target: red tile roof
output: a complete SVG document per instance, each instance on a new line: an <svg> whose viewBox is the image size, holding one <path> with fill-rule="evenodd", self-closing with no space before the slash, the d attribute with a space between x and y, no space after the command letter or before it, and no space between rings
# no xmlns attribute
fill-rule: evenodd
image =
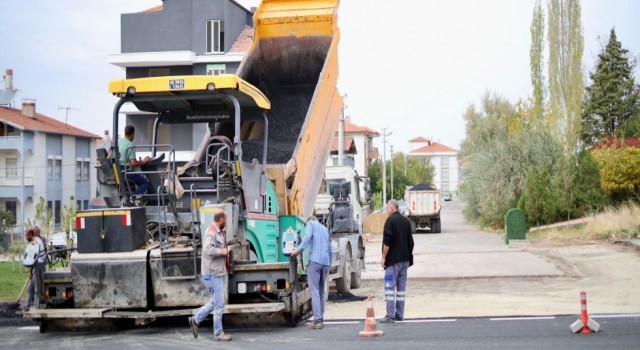
<svg viewBox="0 0 640 350"><path fill-rule="evenodd" d="M423 137L418 137L414 138L408 141L411 142L428 142L429 140Z"/></svg>
<svg viewBox="0 0 640 350"><path fill-rule="evenodd" d="M345 153L356 153L356 149L353 137L348 137L347 135L344 139L344 149ZM331 150L332 154L334 152L338 152L339 145L339 141L337 137L334 137L332 141Z"/></svg>
<svg viewBox="0 0 640 350"><path fill-rule="evenodd" d="M419 153L430 153L451 152L458 152L457 150L437 142L432 142L431 145L425 146L415 150L411 151L410 153L414 154Z"/></svg>
<svg viewBox="0 0 640 350"><path fill-rule="evenodd" d="M158 6L142 11L142 13L160 12L163 11L163 5L158 5Z"/></svg>
<svg viewBox="0 0 640 350"><path fill-rule="evenodd" d="M375 136L379 136L380 134L376 131L368 127L364 127L354 124L348 120L345 120L345 132L348 133L362 133L369 134Z"/></svg>
<svg viewBox="0 0 640 350"><path fill-rule="evenodd" d="M19 129L44 132L48 133L68 135L96 139L102 138L99 136L94 134L56 120L36 112L36 118L31 118L23 115L20 109L0 107L0 121L7 123L14 126Z"/></svg>
<svg viewBox="0 0 640 350"><path fill-rule="evenodd" d="M248 51L250 45L253 40L254 34L254 29L249 26L245 26L245 27L236 40L229 51L230 52L239 52L243 53Z"/></svg>

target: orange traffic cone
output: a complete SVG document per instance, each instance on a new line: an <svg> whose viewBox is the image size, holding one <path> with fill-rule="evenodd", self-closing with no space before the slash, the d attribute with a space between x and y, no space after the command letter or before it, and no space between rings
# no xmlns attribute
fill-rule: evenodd
<svg viewBox="0 0 640 350"><path fill-rule="evenodd" d="M366 313L365 322L365 327L364 331L359 332L359 336L368 337L381 336L383 335L383 331L377 329L375 315L371 295L369 295L367 301L368 301L368 305Z"/></svg>

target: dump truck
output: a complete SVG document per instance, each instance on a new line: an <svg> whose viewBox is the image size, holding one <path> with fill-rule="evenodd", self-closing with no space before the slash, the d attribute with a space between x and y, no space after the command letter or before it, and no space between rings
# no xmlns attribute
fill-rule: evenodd
<svg viewBox="0 0 640 350"><path fill-rule="evenodd" d="M238 326L297 325L309 315L311 294L306 279L307 254L290 259L291 251L305 235L305 221L312 214L342 107L342 100L337 88L339 30L337 26L337 0L318 1L264 0L254 15L254 39L236 74L213 76L173 76L114 80L109 83L109 92L118 98L113 113L113 139L118 140L120 108L129 102L141 111L156 114L152 144L131 146L127 151L149 152L152 160L138 170L119 164L120 150L113 148L111 158L106 150L98 150L100 165L98 170L99 196L92 203L92 208L76 213L77 251L71 254L70 269L45 274L45 308L33 309L24 315L40 323L41 331L58 328L107 327L119 322L145 324L162 317L188 316L211 298L200 277L201 240L215 213L224 210L227 214L226 237L230 253L229 274L225 284L225 322ZM331 238L334 254L329 278L342 293L359 286L364 256L364 243L355 219L343 215L351 211L348 189L340 185L332 187L334 199L331 209ZM194 123L207 124L207 131L192 160L183 164L176 162L173 145L157 143L159 126ZM146 175L150 184L147 194L134 195L135 185L126 179L132 174Z"/></svg>
<svg viewBox="0 0 640 350"><path fill-rule="evenodd" d="M412 226L414 232L428 230L432 233L441 233L441 221L440 217L441 207L441 191L432 186L422 184L408 187L405 193L405 199L408 213L405 215L410 219Z"/></svg>

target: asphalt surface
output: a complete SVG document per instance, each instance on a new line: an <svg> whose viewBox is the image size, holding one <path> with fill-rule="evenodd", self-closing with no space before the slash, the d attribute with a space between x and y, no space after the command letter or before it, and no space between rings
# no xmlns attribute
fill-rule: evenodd
<svg viewBox="0 0 640 350"><path fill-rule="evenodd" d="M637 349L640 342L640 314L625 315L593 316L602 325L598 334L572 334L569 327L579 316L550 316L539 318L496 318L436 319L410 320L393 324L378 324L378 329L384 330L384 336L375 338L360 338L357 333L363 329L363 321L340 321L328 322L323 330L311 330L306 327L253 330L226 330L235 338L229 343L212 342L211 328L202 326L199 339L194 339L188 327L161 327L138 328L116 332L39 333L38 327L0 327L0 349L115 349L200 349L211 347L222 349L364 349L369 350L382 349L570 349Z"/></svg>

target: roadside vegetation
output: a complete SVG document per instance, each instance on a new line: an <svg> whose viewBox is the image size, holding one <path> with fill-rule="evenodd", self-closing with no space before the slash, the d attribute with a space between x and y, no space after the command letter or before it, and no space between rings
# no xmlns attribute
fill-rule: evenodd
<svg viewBox="0 0 640 350"><path fill-rule="evenodd" d="M485 93L479 106L470 105L464 114L466 125L466 137L462 143L461 154L463 165L464 195L467 200L465 218L484 227L501 228L507 209L518 207L525 212L528 228L584 217L590 217L586 227L543 233L548 236L570 236L572 232L585 238L606 239L622 236L636 237L640 226L637 203L640 199L640 87L635 80L636 60L617 38L614 27L610 32L585 85L580 0L548 0L546 7L538 0L534 6L531 28L530 68L533 96L521 99L515 104L496 93Z"/></svg>
<svg viewBox="0 0 640 350"><path fill-rule="evenodd" d="M21 290L28 277L28 273L26 269L21 266L14 270L14 268L10 262L0 262L0 302L16 301Z"/></svg>

